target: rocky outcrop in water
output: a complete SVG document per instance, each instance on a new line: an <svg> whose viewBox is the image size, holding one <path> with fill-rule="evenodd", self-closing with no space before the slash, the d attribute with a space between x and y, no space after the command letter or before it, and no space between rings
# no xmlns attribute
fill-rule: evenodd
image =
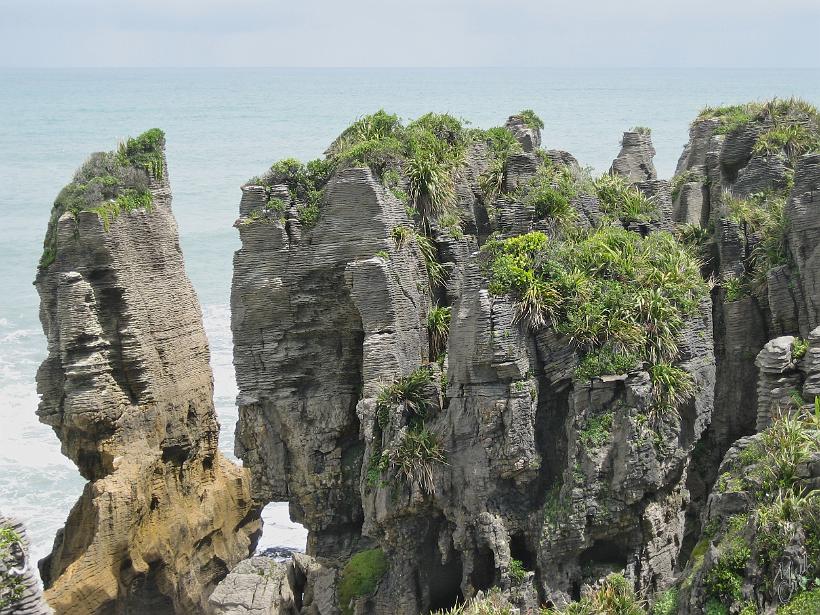
<svg viewBox="0 0 820 615"><path fill-rule="evenodd" d="M704 110L696 121L672 182L656 179L648 129L628 131L610 173L593 179L570 153L541 149L540 119L528 110L489 130L467 129L449 115L428 114L406 125L383 111L360 119L336 139L320 161L283 160L242 187L231 301L239 412L236 447L245 471L218 456L208 355L196 300L184 273L172 216L160 135L150 134L90 160L56 202L37 283L50 352L38 375L42 420L52 426L90 483L42 568L48 598L59 612L357 615L428 613L470 601L465 613L577 609L606 614L614 601L656 613L770 613L781 604L800 613L817 605L820 552L820 425L820 342L817 257L820 115L799 100ZM292 518L309 529L307 551L286 562L249 554L260 509L270 501L288 501Z"/></svg>
<svg viewBox="0 0 820 615"><path fill-rule="evenodd" d="M621 150L612 164L610 172L624 177L633 183L652 181L657 179L657 174L653 161L656 152L652 144L650 129L639 127L623 133L621 144Z"/></svg>
<svg viewBox="0 0 820 615"><path fill-rule="evenodd" d="M415 187L407 153L364 167L332 154L346 136L336 140L328 159L284 174L281 163L244 187L237 226L243 245L235 256L232 310L240 410L236 451L251 471L257 505L287 499L293 516L309 529L308 553L339 576L333 603L310 613L418 613L445 607L500 586L523 609L577 599L581 587L621 570L639 590L652 594L667 589L679 567L689 495L686 486L691 454L712 416L714 383L711 302L706 298L684 321L677 335L677 368L691 379L693 393L676 405L674 418L646 423L660 386L639 366L585 380L575 375L583 349L552 327L528 324L515 302L492 288L480 246L491 231L510 239L541 229L554 235L559 215L586 226L603 224L647 234L671 222L669 187L648 172L639 178L639 191L615 180L590 191L579 164L567 153L537 150L539 140L514 117L506 124L518 143L500 154L491 131L468 142L452 176L455 216L424 215L432 197ZM315 226L296 225L310 194L321 194ZM320 164L330 165L329 173L311 186L303 185ZM416 125L392 129L413 146ZM626 212L610 192L631 196L636 207ZM349 579L369 575L369 583L348 592ZM437 126L431 130L458 147L459 138ZM443 337L435 322L443 309L449 325ZM311 591L306 577L287 592ZM362 121L362 129L384 119L378 114ZM649 138L641 146L651 164Z"/></svg>
<svg viewBox="0 0 820 615"><path fill-rule="evenodd" d="M232 566L250 553L260 523L250 495L247 473L223 457L217 449L218 428L212 398L213 384L199 304L185 272L173 213L162 132L151 131L122 145L117 153L94 154L56 200L36 285L41 301L40 318L48 341L48 355L37 374L40 420L52 427L62 443L62 449L88 481L48 557L39 564L48 601L60 615L100 613L202 613L210 593Z"/></svg>

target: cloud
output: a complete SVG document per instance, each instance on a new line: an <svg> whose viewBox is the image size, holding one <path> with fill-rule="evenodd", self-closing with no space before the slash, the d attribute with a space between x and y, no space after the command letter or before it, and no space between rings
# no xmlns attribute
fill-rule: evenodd
<svg viewBox="0 0 820 615"><path fill-rule="evenodd" d="M656 0L576 0L572 2L549 0L380 0L304 0L300 2L273 0L0 0L0 63L13 66L185 66L468 66L472 65L627 66L817 66L820 61L813 46L820 17L820 4L814 0L697 0L663 5Z"/></svg>

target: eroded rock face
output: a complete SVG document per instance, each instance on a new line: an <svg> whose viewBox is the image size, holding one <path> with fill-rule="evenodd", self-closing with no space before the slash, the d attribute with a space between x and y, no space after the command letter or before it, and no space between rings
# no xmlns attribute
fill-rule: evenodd
<svg viewBox="0 0 820 615"><path fill-rule="evenodd" d="M53 615L53 611L44 600L43 593L32 562L29 558L30 546L23 523L0 513L0 615Z"/></svg>
<svg viewBox="0 0 820 615"><path fill-rule="evenodd" d="M40 317L48 342L48 356L37 373L40 421L52 426L62 444L62 451L75 463L88 482L49 555L40 565L48 602L61 614L116 613L201 613L212 590L234 564L248 555L259 527L257 511L249 496L249 476L218 453L218 428L212 399L213 383L199 303L184 270L163 155L161 168L130 170L144 175L154 205L124 212L107 221L93 211L66 212L53 222L54 261L40 268L35 283L41 300Z"/></svg>
<svg viewBox="0 0 820 615"><path fill-rule="evenodd" d="M657 173L652 160L656 152L652 144L650 131L643 129L624 132L621 143L621 150L612 164L610 172L623 177L633 183L657 180Z"/></svg>
<svg viewBox="0 0 820 615"><path fill-rule="evenodd" d="M679 334L680 366L693 377L698 392L655 432L645 425L653 387L644 370L581 383L575 376L578 359L574 343L548 326L531 327L520 319L510 299L490 293L479 247L491 230L508 237L553 226L515 196L516 188L526 185L543 161L579 168L574 158L562 152L519 152L506 158L502 195L485 195L479 180L491 165L486 145L471 144L454 184L464 232L454 234L433 222L429 235L447 281L432 289L417 239L397 240L396 228L412 226L404 207L369 168L343 168L327 184L315 228L297 228L292 216L263 214L274 195L284 201L283 212L298 208L283 186L252 183L244 187L238 223L242 246L235 256L232 307L240 412L236 450L251 471L257 506L272 500L289 500L292 517L309 528L308 553L343 577L354 553L381 549L390 565L371 590L342 605L338 590L333 603L308 612L390 613L408 615L448 606L498 585L523 609L569 602L582 586L622 569L638 589L651 593L667 588L679 564L689 492L686 487L692 450L709 423L713 408L715 366L711 301L705 301ZM414 428L407 404L385 405L380 395L388 385L423 368L431 375L419 394L425 407L423 424L446 452L446 462L434 463L418 480L404 480L380 468ZM425 321L434 303L452 310L445 357L437 363ZM670 185L645 174L637 188L657 197L664 221L634 227L638 234L652 233L671 223ZM602 222L596 196L580 193L571 199L581 228ZM589 441L590 426L607 420L607 439Z"/></svg>

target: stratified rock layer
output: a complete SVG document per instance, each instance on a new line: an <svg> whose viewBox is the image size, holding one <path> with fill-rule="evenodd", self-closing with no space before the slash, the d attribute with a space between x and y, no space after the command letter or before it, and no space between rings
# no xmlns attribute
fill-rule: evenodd
<svg viewBox="0 0 820 615"><path fill-rule="evenodd" d="M648 372L641 371L582 382L574 377L578 361L574 343L548 327L528 327L508 298L490 293L478 246L491 231L507 238L551 225L515 196L546 160L578 174L580 167L568 153L551 150L535 152L540 141L513 117L508 124L523 148L506 159L500 197L484 193L480 180L491 166L487 146L481 142L468 144L464 162L454 180L463 233L433 225L428 232L448 281L432 291L417 239L397 240L396 227L411 227L405 208L369 168L341 168L326 186L317 226L302 229L293 218L262 214L273 195L294 207L285 186L253 182L244 187L237 226L243 243L234 260L232 315L240 411L236 450L252 473L254 496L260 506L272 500L289 500L292 517L309 528L308 552L325 566L340 570L341 585L353 554L381 550L389 566L370 592L353 595L307 613L385 613L411 615L449 606L499 585L523 609L569 602L582 586L622 569L637 588L651 594L667 588L679 567L689 495L686 485L692 451L713 414L714 368L712 305L707 299L679 333L679 366L692 376L697 392L655 431L645 423L654 390ZM386 386L422 367L433 376L424 390L424 424L446 451L446 463L432 464L428 480L384 480L378 461L402 442L410 427L403 405L386 410L377 399ZM660 223L629 226L644 234L672 225L670 187L647 172L634 182L658 204ZM433 303L452 309L446 358L435 364L425 323ZM603 223L596 196L578 193L571 201L581 227ZM610 421L606 441L587 443L588 428L603 419Z"/></svg>
<svg viewBox="0 0 820 615"><path fill-rule="evenodd" d="M0 513L0 531L5 533L0 542L4 547L0 552L0 615L53 615L53 610L48 606L43 597L43 592L29 556L30 546L23 523ZM18 539L12 542L11 538Z"/></svg>
<svg viewBox="0 0 820 615"><path fill-rule="evenodd" d="M258 523L246 472L226 460L217 450L218 427L212 399L213 383L199 303L184 270L165 163L148 176L153 207L120 213L107 227L94 211L66 212L56 221L55 260L38 271L36 286L41 299L40 317L48 342L48 355L37 375L40 421L52 426L65 452L89 482L55 542L52 554L40 563L48 601L59 614L120 613L202 613L211 590L233 565L249 554Z"/></svg>

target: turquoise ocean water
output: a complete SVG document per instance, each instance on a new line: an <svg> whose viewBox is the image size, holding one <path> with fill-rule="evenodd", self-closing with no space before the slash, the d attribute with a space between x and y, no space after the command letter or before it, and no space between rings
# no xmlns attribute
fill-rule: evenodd
<svg viewBox="0 0 820 615"><path fill-rule="evenodd" d="M38 300L32 284L52 201L90 152L112 149L119 140L154 126L165 129L174 205L188 272L200 297L211 348L223 451L232 456L236 387L233 374L228 306L232 254L239 244L233 224L236 216L241 184L281 157L315 158L357 116L382 108L411 119L431 110L468 118L479 128L502 124L509 114L531 107L545 120L544 146L570 150L583 164L603 172L618 152L621 132L636 124L652 127L657 156L655 160L660 177L670 177L688 134L688 125L702 106L799 95L820 107L820 70L623 69L619 70L497 69L75 69L48 70L0 69L0 400L0 510L20 517L30 525L36 558L45 555L84 483L72 464L61 455L55 435L36 420L35 371L45 354L45 340L38 321ZM305 531L289 521L285 503L268 506L263 544L304 547Z"/></svg>

